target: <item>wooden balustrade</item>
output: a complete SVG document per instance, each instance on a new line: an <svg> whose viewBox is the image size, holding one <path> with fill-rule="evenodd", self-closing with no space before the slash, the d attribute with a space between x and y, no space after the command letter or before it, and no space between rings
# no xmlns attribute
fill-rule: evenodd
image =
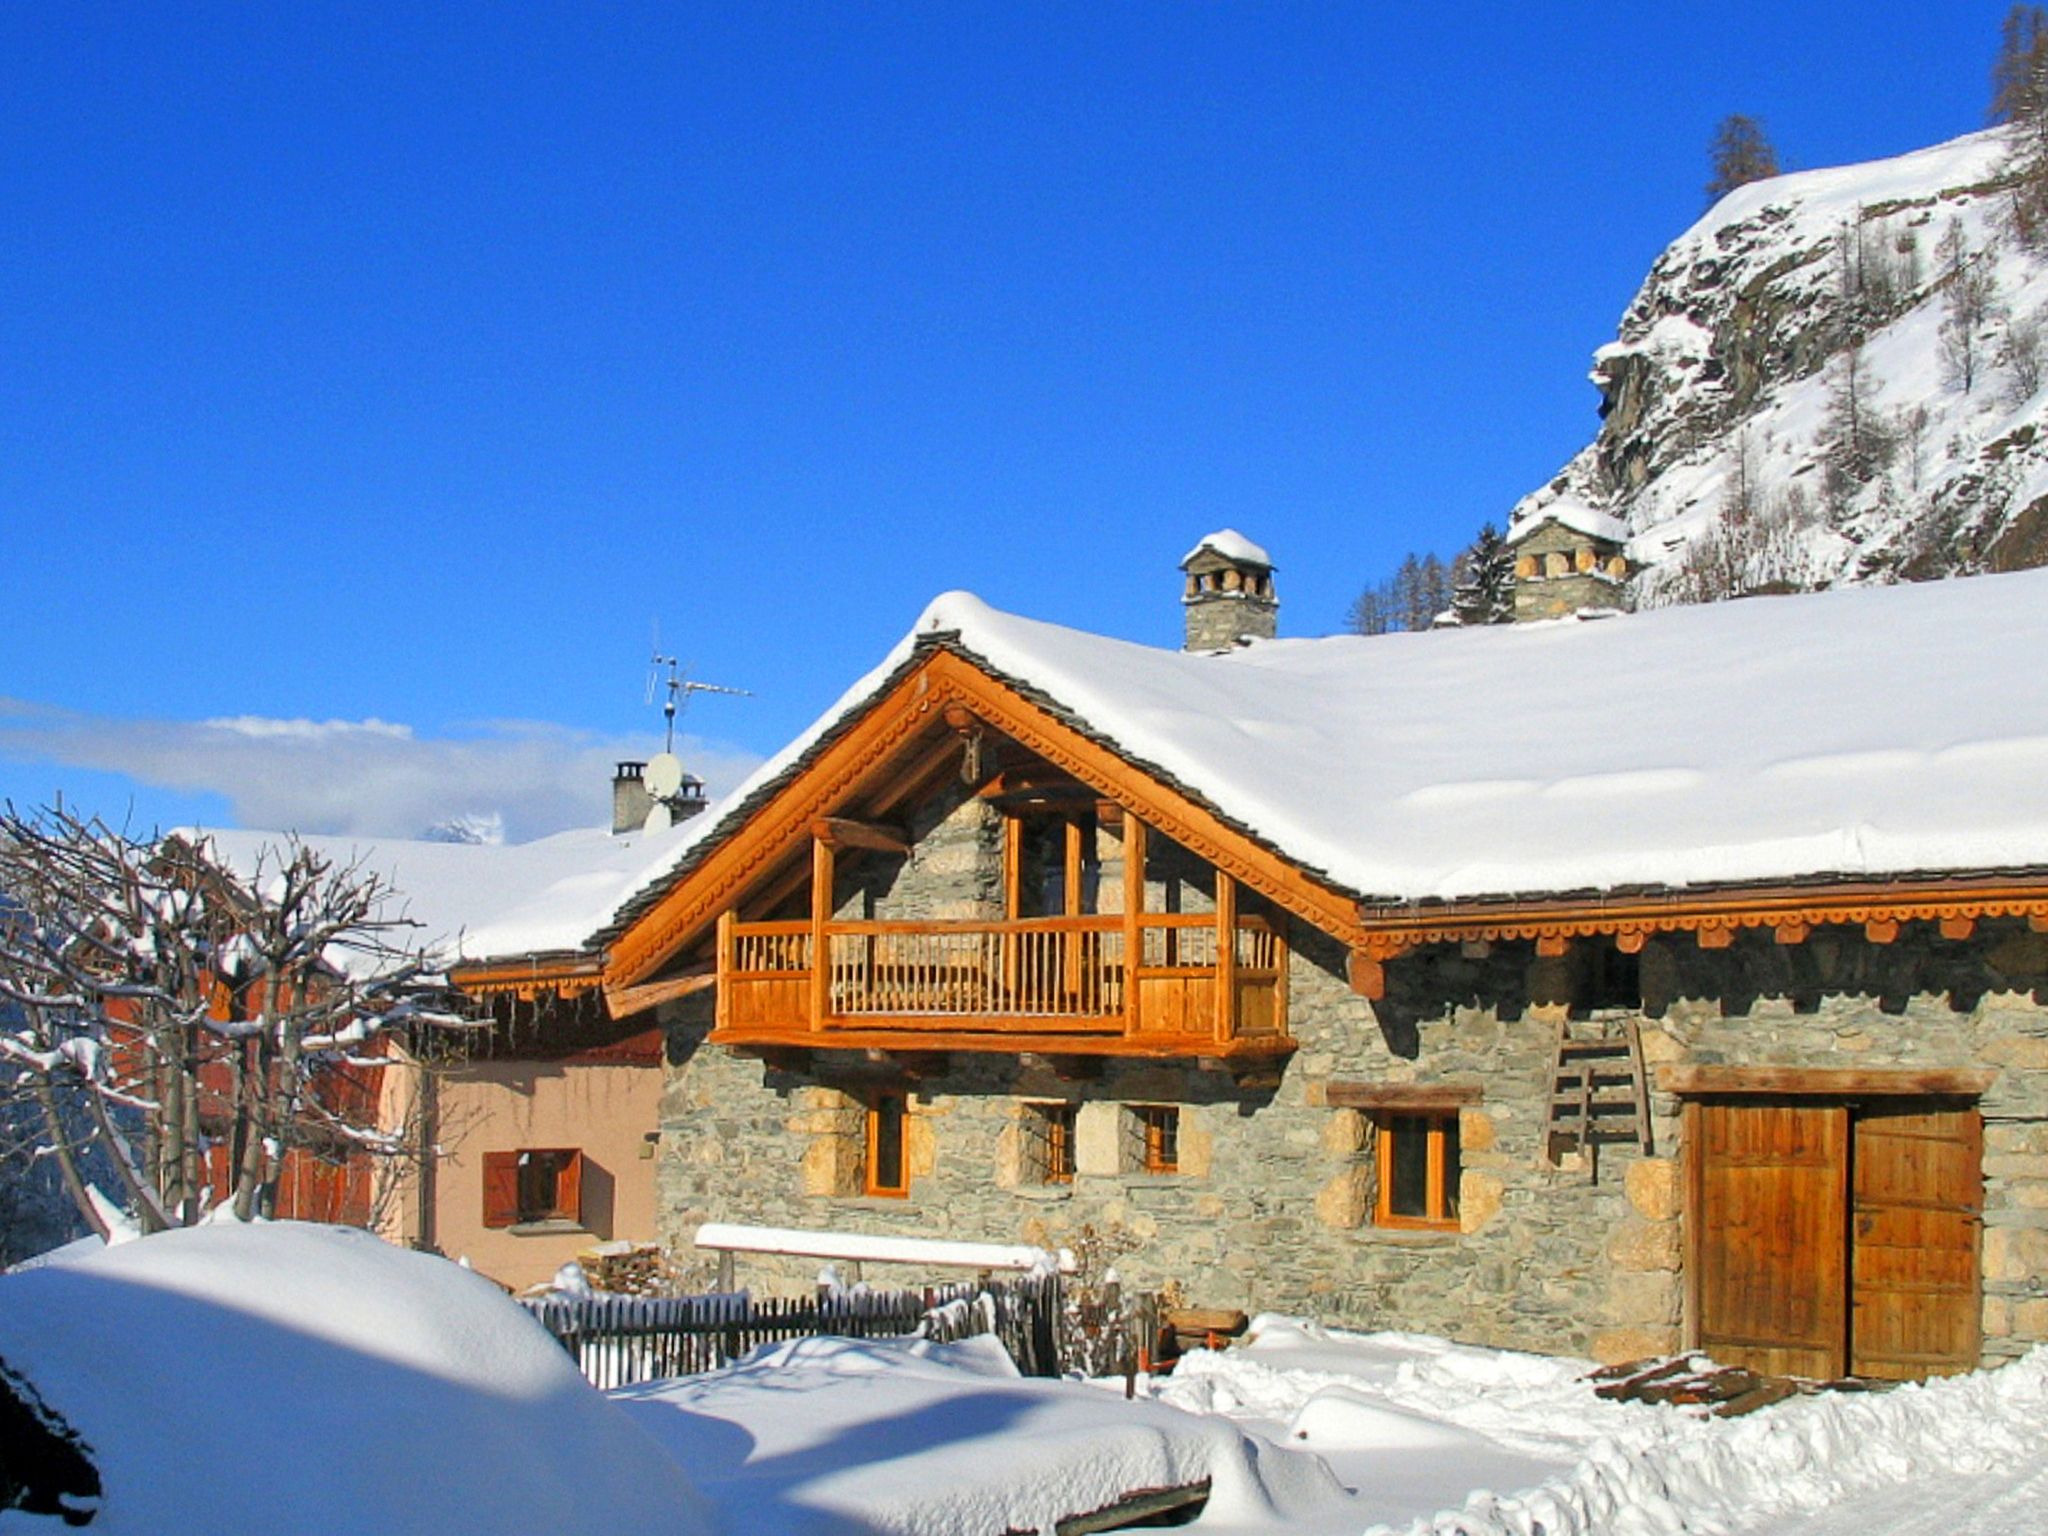
<svg viewBox="0 0 2048 1536"><path fill-rule="evenodd" d="M1141 913L1133 924L1120 914L1000 921L828 921L822 925L824 976L813 973L815 927L809 920L720 924L718 1037L732 1043L827 1044L831 1035L859 1035L863 1044L894 1036L905 1046L942 1033L956 1049L960 1038L991 1036L991 1049L1030 1036L1044 1049L1056 1038L1084 1051L1090 1042L1122 1042L1154 1052L1179 1048L1208 1051L1242 1038L1283 1039L1285 948L1281 934L1256 916L1238 920L1228 965L1218 965L1221 923L1217 914ZM1127 964L1135 938L1137 964Z"/></svg>

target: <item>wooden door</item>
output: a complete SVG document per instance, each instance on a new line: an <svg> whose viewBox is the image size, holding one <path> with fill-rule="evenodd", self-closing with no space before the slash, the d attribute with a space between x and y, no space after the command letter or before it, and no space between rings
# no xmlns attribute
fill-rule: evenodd
<svg viewBox="0 0 2048 1536"><path fill-rule="evenodd" d="M1979 1111L1950 1101L1904 1100L1860 1106L1853 1129L1853 1169L1851 1371L1858 1375L1901 1380L1974 1370L1980 1353L1979 1249L1982 1127Z"/></svg>
<svg viewBox="0 0 2048 1536"><path fill-rule="evenodd" d="M1849 1113L1846 1105L1748 1099L1735 1103L1697 1102L1689 1106L1695 1259L1694 1302L1699 1346L1721 1362L1772 1374L1833 1378L1846 1369L1849 1327L1848 1232Z"/></svg>

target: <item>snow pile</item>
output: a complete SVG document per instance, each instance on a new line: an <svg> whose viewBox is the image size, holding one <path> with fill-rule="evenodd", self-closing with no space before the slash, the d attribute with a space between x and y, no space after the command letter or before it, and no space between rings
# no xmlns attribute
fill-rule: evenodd
<svg viewBox="0 0 2048 1536"><path fill-rule="evenodd" d="M1733 191L1660 255L1622 319L1618 339L1595 352L1594 379L1605 395L1604 422L1594 441L1512 513L1517 534L1561 503L1585 503L1623 518L1631 532L1640 604L1699 600L1776 583L1805 589L2039 564L2039 503L2048 493L2048 392L2040 383L2040 328L2048 318L2048 265L2012 234L2002 180L2010 141L1994 129L1893 159L1771 178ZM1989 308L1970 329L1975 366L1965 381L1943 336L1959 264L1989 286ZM1847 359L1859 344L1863 374L1856 397L1869 457L1847 481L1836 476Z"/></svg>
<svg viewBox="0 0 2048 1536"><path fill-rule="evenodd" d="M1180 564L1184 566L1205 550L1209 550L1227 560L1245 564L1252 564L1273 568L1272 559L1265 549L1234 529L1226 528L1204 536L1183 558Z"/></svg>
<svg viewBox="0 0 2048 1536"><path fill-rule="evenodd" d="M1477 1349L1401 1334L1350 1334L1261 1317L1245 1350L1191 1355L1157 1391L1161 1400L1263 1426L1283 1424L1284 1443L1317 1450L1357 1492L1357 1529L1425 1536L1721 1536L1748 1529L1792 1530L1801 1518L1844 1506L1817 1530L1867 1532L1870 1511L1899 1489L1936 1490L1927 1507L1948 1512L1936 1529L1970 1531L1969 1506L2012 1498L2014 1478L2037 1478L2048 1449L2048 1350L2002 1369L1888 1391L1800 1397L1739 1419L1598 1399L1583 1378L1590 1364ZM2039 1528L2037 1491L2011 1531Z"/></svg>
<svg viewBox="0 0 2048 1536"><path fill-rule="evenodd" d="M996 1340L977 1338L952 1344L814 1339L767 1346L727 1371L710 1376L616 1389L610 1396L690 1469L733 1531L960 1536L995 1531L1051 1530L1058 1519L1103 1508L1134 1492L1212 1481L1204 1526L1267 1527L1343 1508L1343 1494L1320 1461L1249 1438L1225 1420L1121 1396L1079 1383L1021 1379Z"/></svg>
<svg viewBox="0 0 2048 1536"><path fill-rule="evenodd" d="M206 1532L210 1536L376 1532L379 1536L650 1531L688 1535L709 1529L701 1499L683 1472L579 1376L565 1351L486 1281L444 1261L394 1248L361 1231L281 1223L213 1226L164 1233L0 1277L0 1355L86 1442L106 1492L91 1529L110 1533ZM0 1532L42 1530L43 1522L0 1512Z"/></svg>

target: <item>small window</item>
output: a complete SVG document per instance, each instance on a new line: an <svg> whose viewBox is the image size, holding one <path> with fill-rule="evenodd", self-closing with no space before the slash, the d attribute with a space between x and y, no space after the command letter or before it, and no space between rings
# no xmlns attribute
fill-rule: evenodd
<svg viewBox="0 0 2048 1536"><path fill-rule="evenodd" d="M1147 1174L1173 1174L1179 1171L1179 1151L1178 1147L1179 1113L1177 1106L1148 1105L1135 1107L1134 1113L1141 1141L1141 1160L1139 1165Z"/></svg>
<svg viewBox="0 0 2048 1536"><path fill-rule="evenodd" d="M907 1103L902 1094L882 1094L873 1100L868 1110L864 1191L867 1195L898 1198L908 1194L906 1146Z"/></svg>
<svg viewBox="0 0 2048 1536"><path fill-rule="evenodd" d="M524 1149L484 1154L484 1226L502 1228L546 1222L581 1223L582 1153L574 1149Z"/></svg>
<svg viewBox="0 0 2048 1536"><path fill-rule="evenodd" d="M1378 1195L1375 1222L1385 1227L1454 1228L1458 1225L1458 1189L1461 1170L1458 1119L1455 1113L1402 1113L1395 1111L1380 1116L1377 1135Z"/></svg>
<svg viewBox="0 0 2048 1536"><path fill-rule="evenodd" d="M1067 1185L1073 1182L1075 1171L1075 1142L1076 1106L1069 1103L1027 1104L1024 1124L1028 1141L1026 1149L1028 1166L1036 1175L1039 1182L1049 1185Z"/></svg>

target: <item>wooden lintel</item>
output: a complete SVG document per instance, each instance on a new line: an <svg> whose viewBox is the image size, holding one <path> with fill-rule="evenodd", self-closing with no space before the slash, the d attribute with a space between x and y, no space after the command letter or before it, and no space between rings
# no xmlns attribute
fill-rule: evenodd
<svg viewBox="0 0 2048 1536"><path fill-rule="evenodd" d="M1697 1065L1667 1064L1658 1070L1658 1084L1662 1091L1683 1096L1746 1094L1833 1097L1908 1096L1948 1096L1975 1097L1988 1090L1997 1077L1996 1068L1951 1068L1847 1069L1771 1066Z"/></svg>
<svg viewBox="0 0 2048 1536"><path fill-rule="evenodd" d="M811 827L813 837L836 848L850 848L906 855L912 850L909 839L901 830L889 826L842 817L820 817L813 820Z"/></svg>
<svg viewBox="0 0 2048 1536"><path fill-rule="evenodd" d="M1334 1080L1325 1085L1325 1101L1329 1107L1374 1110L1440 1110L1483 1102L1483 1088L1476 1084L1395 1084Z"/></svg>
<svg viewBox="0 0 2048 1536"><path fill-rule="evenodd" d="M1871 919L1864 924L1865 937L1871 944L1888 945L1896 940L1902 925L1895 919Z"/></svg>
<svg viewBox="0 0 2048 1536"><path fill-rule="evenodd" d="M1386 981L1384 964L1377 958L1362 950L1355 949L1350 952L1347 969L1349 985L1354 992L1370 1000L1380 1000L1385 996Z"/></svg>
<svg viewBox="0 0 2048 1536"><path fill-rule="evenodd" d="M1939 924L1939 931L1946 940L1964 940L1970 938L1975 930L1975 920L1969 916L1955 915L1942 918Z"/></svg>
<svg viewBox="0 0 2048 1536"><path fill-rule="evenodd" d="M1777 924L1774 929L1775 942L1782 946L1796 946L1804 943L1811 933L1810 925L1802 922L1789 921Z"/></svg>
<svg viewBox="0 0 2048 1536"><path fill-rule="evenodd" d="M614 1019L624 1018L667 1002L711 988L717 984L716 968L704 967L679 975L631 986L605 989L604 996L608 1011Z"/></svg>

